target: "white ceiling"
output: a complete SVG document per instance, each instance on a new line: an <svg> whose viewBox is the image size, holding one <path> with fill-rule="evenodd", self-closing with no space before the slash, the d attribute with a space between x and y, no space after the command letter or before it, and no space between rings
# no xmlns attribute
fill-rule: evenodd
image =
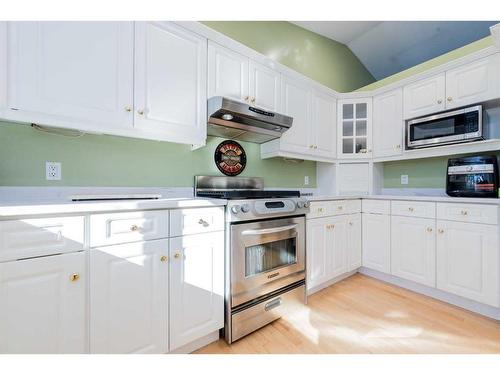
<svg viewBox="0 0 500 375"><path fill-rule="evenodd" d="M377 80L399 72L489 35L489 27L499 21L354 21L301 21L293 23L304 28L347 45Z"/></svg>

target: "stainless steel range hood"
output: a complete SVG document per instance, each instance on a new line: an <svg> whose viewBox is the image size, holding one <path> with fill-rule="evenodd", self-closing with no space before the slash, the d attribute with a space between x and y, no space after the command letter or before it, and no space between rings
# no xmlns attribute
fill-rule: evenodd
<svg viewBox="0 0 500 375"><path fill-rule="evenodd" d="M208 135L216 136L226 138L257 143L263 143L281 137L282 133L289 129L292 126L293 118L282 114L267 111L247 104L223 97L218 96L208 99L208 111L209 115L208 124Z"/></svg>

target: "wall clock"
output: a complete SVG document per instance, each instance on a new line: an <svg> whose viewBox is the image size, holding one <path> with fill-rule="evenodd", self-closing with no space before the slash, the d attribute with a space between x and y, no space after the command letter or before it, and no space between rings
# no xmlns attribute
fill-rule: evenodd
<svg viewBox="0 0 500 375"><path fill-rule="evenodd" d="M227 140L222 142L216 147L214 155L214 159L217 167L222 173L228 176L235 176L241 173L244 169L246 165L246 154L242 146L238 143L231 140Z"/></svg>

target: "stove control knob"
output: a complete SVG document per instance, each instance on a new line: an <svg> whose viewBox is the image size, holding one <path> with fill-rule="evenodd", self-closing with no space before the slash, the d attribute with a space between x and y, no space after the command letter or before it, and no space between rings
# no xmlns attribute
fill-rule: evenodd
<svg viewBox="0 0 500 375"><path fill-rule="evenodd" d="M298 201L296 204L297 208L300 209L304 207L304 203L306 203L302 201Z"/></svg>
<svg viewBox="0 0 500 375"><path fill-rule="evenodd" d="M246 213L250 211L250 205L248 204L243 204L241 207L241 211L244 213Z"/></svg>
<svg viewBox="0 0 500 375"><path fill-rule="evenodd" d="M310 207L310 203L307 201L305 201L303 207L305 208L309 208Z"/></svg>
<svg viewBox="0 0 500 375"><path fill-rule="evenodd" d="M238 205L233 206L231 208L231 212L234 214L238 214L240 211L240 206Z"/></svg>

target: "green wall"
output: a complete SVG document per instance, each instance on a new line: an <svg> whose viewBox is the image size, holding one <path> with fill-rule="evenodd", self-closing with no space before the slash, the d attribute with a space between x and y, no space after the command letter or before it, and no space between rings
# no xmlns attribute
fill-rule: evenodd
<svg viewBox="0 0 500 375"><path fill-rule="evenodd" d="M281 63L339 92L350 92L375 81L373 77L347 46L307 30L288 22L272 21L211 21L202 23Z"/></svg>
<svg viewBox="0 0 500 375"><path fill-rule="evenodd" d="M79 138L71 138L40 132L26 125L5 123L0 122L0 186L78 186L153 187L186 187L193 186L193 175L222 175L217 169L213 161L214 149L222 139L213 137L208 138L206 147L192 152L188 145L101 135L85 135ZM292 164L281 159L260 160L260 145L251 143L241 142L247 154L247 166L241 176L263 176L266 187L303 187L304 176L310 176L310 184L306 187L315 187L316 179L316 168L314 162L307 161L297 164ZM57 161L62 163L62 181L46 181L45 176L45 161Z"/></svg>
<svg viewBox="0 0 500 375"><path fill-rule="evenodd" d="M447 162L452 156L441 157L403 161L387 162L383 164L384 174L384 188L445 188L446 182L446 174ZM409 175L408 185L400 185L400 175ZM496 152L480 153L476 155L496 155L500 160L500 151Z"/></svg>

